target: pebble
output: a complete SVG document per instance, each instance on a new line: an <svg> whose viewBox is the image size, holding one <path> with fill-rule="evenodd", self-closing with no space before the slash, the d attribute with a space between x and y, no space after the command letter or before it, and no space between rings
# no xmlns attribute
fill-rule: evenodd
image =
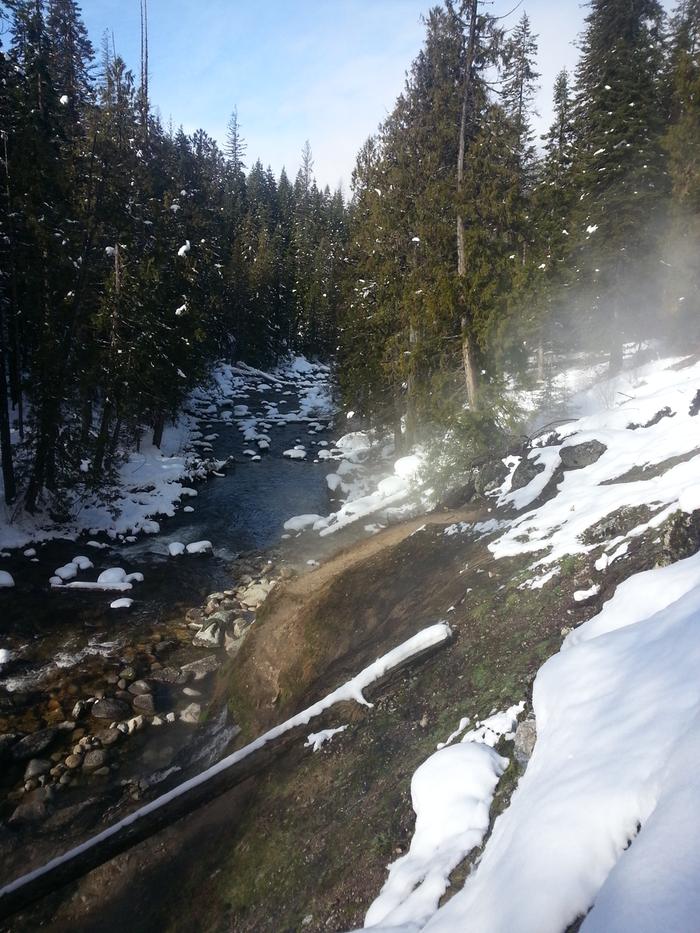
<svg viewBox="0 0 700 933"><path fill-rule="evenodd" d="M72 770L76 769L80 767L82 763L82 754L74 754L68 756L65 760L65 765L68 769Z"/></svg>
<svg viewBox="0 0 700 933"><path fill-rule="evenodd" d="M150 693L137 694L133 699L133 704L134 709L149 715L153 715L155 711L154 699Z"/></svg>
<svg viewBox="0 0 700 933"><path fill-rule="evenodd" d="M83 759L83 769L87 771L94 771L104 766L107 761L107 753L101 749L96 749L88 752Z"/></svg>

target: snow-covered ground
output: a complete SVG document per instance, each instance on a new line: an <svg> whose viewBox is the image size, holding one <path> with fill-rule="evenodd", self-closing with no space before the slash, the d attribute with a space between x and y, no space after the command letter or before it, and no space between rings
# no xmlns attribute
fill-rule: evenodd
<svg viewBox="0 0 700 933"><path fill-rule="evenodd" d="M542 666L534 683L533 704L538 733L534 752L507 809L498 817L481 856L464 885L442 908L437 906L454 857L478 844L501 763L479 752L444 755L459 746L449 745L417 769L412 794L418 819L411 851L390 868L388 881L367 915L366 929L406 933L466 930L478 933L561 933L583 914L582 933L656 933L663 929L689 933L699 930L700 904L700 635L700 556L699 552L676 563L629 576L594 616L567 636L561 650ZM699 407L700 364L676 366L668 359L600 383L575 399L581 414L529 455L544 466L547 479L555 474L566 448L596 440L606 448L595 462L563 472L554 498L533 508L546 480L541 474L515 492L509 486L517 461L498 495L499 504L524 509L490 545L495 558L532 554L533 582L556 575L562 556L600 551L590 588L574 593L574 600L595 595L613 560L624 560L630 542L675 513L700 509L700 416L691 413ZM620 509L647 506L652 512L627 531L594 544L581 540L585 531ZM623 475L639 467L658 467L646 478ZM449 740L453 740L469 725L466 716ZM681 456L684 461L658 466Z"/></svg>

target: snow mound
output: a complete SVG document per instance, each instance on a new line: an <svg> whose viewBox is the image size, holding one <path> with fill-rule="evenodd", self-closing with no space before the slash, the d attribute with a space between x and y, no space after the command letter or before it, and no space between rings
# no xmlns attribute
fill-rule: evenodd
<svg viewBox="0 0 700 933"><path fill-rule="evenodd" d="M15 582L12 576L9 572L5 571L0 571L0 588L10 588L15 586Z"/></svg>

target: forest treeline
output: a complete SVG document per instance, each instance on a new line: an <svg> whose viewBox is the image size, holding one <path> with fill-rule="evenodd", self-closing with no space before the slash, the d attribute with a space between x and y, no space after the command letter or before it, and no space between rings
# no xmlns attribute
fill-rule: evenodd
<svg viewBox="0 0 700 933"><path fill-rule="evenodd" d="M224 151L202 129L191 135L164 127L149 102L147 52L137 80L105 38L100 56L95 55L75 0L6 0L0 4L3 46L0 50L0 140L2 144L0 232L0 445L6 501L21 497L30 512L49 494L82 484L99 485L108 477L119 453L136 447L146 431L159 446L165 419L175 415L187 393L205 378L214 359L239 357L260 366L272 362L287 348L325 356L334 350L345 217L342 194L317 189L309 144L302 153L302 166L293 182L283 171L278 179L258 161L246 169L246 145L234 110Z"/></svg>
<svg viewBox="0 0 700 933"><path fill-rule="evenodd" d="M191 135L162 126L148 96L147 32L143 34L141 72L136 79L106 39L96 57L74 0L0 0L0 143L0 442L6 498L32 509L66 488L104 483L122 452L135 448L145 434L159 445L164 425L218 357L268 364L290 349L337 360L343 399L361 418L394 431L399 448L436 434L489 443L505 411L514 373L542 375L545 361L572 349L605 349L613 370L621 364L623 343L671 333L695 340L700 319L700 0L683 0L668 18L657 0L593 0L589 3L575 71L559 73L553 91L553 125L542 139L535 136L533 103L539 82L537 39L524 11L499 20L483 0L446 0L425 14L426 36L392 112L358 153L349 205L338 192L317 189L308 144L295 180L246 161L246 146L234 111L223 150L203 129Z"/></svg>
<svg viewBox="0 0 700 933"><path fill-rule="evenodd" d="M431 431L444 438L446 424L467 441L491 437L508 396L503 390L513 373L525 370L541 376L544 360L573 349L606 349L613 370L621 364L623 343L675 332L690 347L700 316L700 1L683 0L669 19L657 0L593 0L589 2L575 72L560 72L553 89L553 123L543 139L535 138L533 103L538 84L537 41L523 8L505 20L492 16L493 5L475 0L448 0L427 14L425 41L391 114L360 151L354 173L347 253L353 278L344 313L340 373L345 394L354 409L395 427L398 442L409 445Z"/></svg>

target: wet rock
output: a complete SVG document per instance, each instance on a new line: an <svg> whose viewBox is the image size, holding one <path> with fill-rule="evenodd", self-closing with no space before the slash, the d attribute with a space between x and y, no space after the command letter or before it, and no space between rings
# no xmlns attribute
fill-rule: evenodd
<svg viewBox="0 0 700 933"><path fill-rule="evenodd" d="M83 758L82 754L75 754L75 753L68 756L65 760L65 765L69 770L73 770L77 769L81 766Z"/></svg>
<svg viewBox="0 0 700 933"><path fill-rule="evenodd" d="M155 714L155 707L153 697L150 693L145 693L136 695L133 700L133 708L144 714L151 715Z"/></svg>
<svg viewBox="0 0 700 933"><path fill-rule="evenodd" d="M10 757L12 748L16 745L20 738L20 735L15 733L7 733L0 735L0 762Z"/></svg>
<svg viewBox="0 0 700 933"><path fill-rule="evenodd" d="M204 619L204 614L201 608L191 608L186 612L185 619L188 624L202 624Z"/></svg>
<svg viewBox="0 0 700 933"><path fill-rule="evenodd" d="M121 670L119 674L120 679L122 679L130 681L136 679L136 673L133 667L127 666Z"/></svg>
<svg viewBox="0 0 700 933"><path fill-rule="evenodd" d="M163 667L162 669L152 672L151 679L160 683L173 684L178 684L186 681L188 675L183 675L180 670L172 667Z"/></svg>
<svg viewBox="0 0 700 933"><path fill-rule="evenodd" d="M583 468L593 464L599 459L607 449L607 446L596 440L594 440L575 445L565 446L560 449L560 459L564 470L574 470Z"/></svg>
<svg viewBox="0 0 700 933"><path fill-rule="evenodd" d="M93 772L93 776L102 777L109 776L110 770L108 766L103 766L98 768Z"/></svg>
<svg viewBox="0 0 700 933"><path fill-rule="evenodd" d="M92 716L100 719L119 720L123 720L127 718L131 712L129 707L124 701L116 699L105 698L96 702L93 706L91 712Z"/></svg>
<svg viewBox="0 0 700 933"><path fill-rule="evenodd" d="M514 472L512 479L511 490L517 490L523 488L529 484L536 476L543 472L545 468L544 464L535 462L524 455Z"/></svg>
<svg viewBox="0 0 700 933"><path fill-rule="evenodd" d="M179 717L182 722L190 724L197 724L199 721L201 713L201 706L197 703L191 703L181 711Z"/></svg>
<svg viewBox="0 0 700 933"><path fill-rule="evenodd" d="M123 691L126 690L127 685L127 681L125 679L121 678L117 681L117 686L119 690Z"/></svg>
<svg viewBox="0 0 700 933"><path fill-rule="evenodd" d="M128 688L129 693L135 695L151 693L151 687L146 681L142 680L137 680L130 684Z"/></svg>
<svg viewBox="0 0 700 933"><path fill-rule="evenodd" d="M83 771L94 771L104 766L108 759L107 752L101 749L95 749L90 751L84 756L83 763Z"/></svg>
<svg viewBox="0 0 700 933"><path fill-rule="evenodd" d="M517 724L514 739L514 753L520 767L524 769L527 765L534 749L536 738L536 723L534 717L529 717Z"/></svg>
<svg viewBox="0 0 700 933"><path fill-rule="evenodd" d="M185 695L189 697L197 697L201 696L201 692L189 687L185 687L182 692Z"/></svg>
<svg viewBox="0 0 700 933"><path fill-rule="evenodd" d="M33 822L44 819L47 815L48 811L48 807L53 796L53 790L49 787L42 787L31 791L13 812L8 821L9 824L14 825L26 822Z"/></svg>
<svg viewBox="0 0 700 933"><path fill-rule="evenodd" d="M95 737L99 740L104 747L109 747L117 743L120 739L122 733L115 727L107 729L98 732Z"/></svg>
<svg viewBox="0 0 700 933"><path fill-rule="evenodd" d="M59 784L64 786L70 784L73 779L73 772L67 770L59 779Z"/></svg>
<svg viewBox="0 0 700 933"><path fill-rule="evenodd" d="M250 585L240 594L240 601L245 605L254 609L261 605L267 597L273 585L272 583L264 583L262 582Z"/></svg>
<svg viewBox="0 0 700 933"><path fill-rule="evenodd" d="M52 766L50 760L34 758L30 760L27 764L24 775L24 780L27 781L33 778L36 778L49 772Z"/></svg>
<svg viewBox="0 0 700 933"><path fill-rule="evenodd" d="M192 643L196 647L220 647L223 641L224 633L224 628L217 620L214 623L208 624L198 632L194 637Z"/></svg>
<svg viewBox="0 0 700 933"><path fill-rule="evenodd" d="M48 748L52 743L59 731L54 727L50 727L24 737L12 747L12 756L16 761L21 761L36 757Z"/></svg>
<svg viewBox="0 0 700 933"><path fill-rule="evenodd" d="M182 672L190 676L196 681L203 679L209 674L218 669L221 663L220 659L215 655L208 655L208 656L182 666Z"/></svg>

